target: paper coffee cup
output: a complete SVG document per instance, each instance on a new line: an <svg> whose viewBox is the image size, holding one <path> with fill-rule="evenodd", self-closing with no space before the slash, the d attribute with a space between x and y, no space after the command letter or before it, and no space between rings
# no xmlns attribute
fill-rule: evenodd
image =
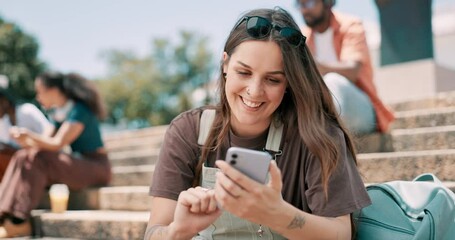
<svg viewBox="0 0 455 240"><path fill-rule="evenodd" d="M59 213L65 212L67 210L69 195L69 190L66 184L55 184L53 185L52 185L49 192L51 207L52 212Z"/></svg>

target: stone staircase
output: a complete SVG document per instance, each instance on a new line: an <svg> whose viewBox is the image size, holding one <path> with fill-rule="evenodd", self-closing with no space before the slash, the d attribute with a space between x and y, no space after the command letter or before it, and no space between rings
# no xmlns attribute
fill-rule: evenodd
<svg viewBox="0 0 455 240"><path fill-rule="evenodd" d="M72 192L70 199L70 210L63 214L49 213L47 197L43 199L42 210L33 210L35 234L46 239L142 239L148 221L150 206L149 187L166 126L161 126L145 129L112 134L105 136L105 142L109 152L113 167L114 178L109 187L93 188L78 192ZM454 191L455 187L455 140L455 114L455 92L448 92L434 97L396 104L392 106L396 111L397 120L389 134L376 134L360 137L356 140L359 149L358 160L358 166L365 182L370 183L397 180L410 180L421 173L432 172Z"/></svg>

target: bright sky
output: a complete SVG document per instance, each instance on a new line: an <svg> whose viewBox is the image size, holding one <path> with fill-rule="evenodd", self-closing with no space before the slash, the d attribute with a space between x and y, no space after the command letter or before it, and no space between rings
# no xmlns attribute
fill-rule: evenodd
<svg viewBox="0 0 455 240"><path fill-rule="evenodd" d="M147 54L150 50L151 40L158 37L173 39L181 29L195 31L209 37L211 45L216 57L221 56L221 50L228 33L240 15L246 11L254 8L279 6L291 12L297 22L303 24L302 16L294 6L294 0L233 0L217 1L213 0L169 1L139 0L76 0L72 1L50 0L0 0L0 16L6 20L14 22L20 26L25 32L34 36L40 44L40 57L49 64L52 69L62 71L76 71L90 78L102 76L106 73L106 66L104 61L100 56L102 51L110 49L130 50L141 56ZM377 22L377 11L373 0L338 0L335 9L357 15L368 22ZM445 4L453 4L452 0L433 0L433 7L439 7Z"/></svg>

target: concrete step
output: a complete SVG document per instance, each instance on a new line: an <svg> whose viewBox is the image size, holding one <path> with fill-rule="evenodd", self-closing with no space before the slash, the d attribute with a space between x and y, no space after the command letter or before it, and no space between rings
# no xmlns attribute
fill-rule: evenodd
<svg viewBox="0 0 455 240"><path fill-rule="evenodd" d="M150 210L150 201L151 199L148 194L149 190L149 185L145 186L121 186L117 187L113 186L101 187L92 187L77 191L71 191L68 206L68 210L116 210L139 211L146 211ZM41 200L38 209L50 209L49 195L47 192Z"/></svg>
<svg viewBox="0 0 455 240"><path fill-rule="evenodd" d="M151 184L152 176L156 165L138 165L136 166L117 166L112 168L113 176L110 186L147 186Z"/></svg>
<svg viewBox="0 0 455 240"><path fill-rule="evenodd" d="M98 209L105 210L144 211L150 211L151 203L151 197L148 195L149 191L149 186L124 186L122 187L104 187L99 189L100 208Z"/></svg>
<svg viewBox="0 0 455 240"><path fill-rule="evenodd" d="M110 141L105 144L106 148L109 153L113 153L127 151L133 151L137 150L153 148L160 148L164 138L164 134L162 135L152 136L133 138L122 140L114 141Z"/></svg>
<svg viewBox="0 0 455 240"><path fill-rule="evenodd" d="M455 181L455 149L446 149L442 150L430 150L422 151L402 152L380 153L376 153L358 154L358 167L360 172L364 179L364 182L382 182L396 180L411 180L420 174L430 172L434 174L442 181Z"/></svg>
<svg viewBox="0 0 455 240"><path fill-rule="evenodd" d="M137 212L131 211L113 211L91 210L85 211L68 211L64 213L51 213L47 211L33 211L35 235L43 237L62 238L87 239L135 239L143 239L150 212L148 211Z"/></svg>
<svg viewBox="0 0 455 240"><path fill-rule="evenodd" d="M455 124L450 126L430 127L426 128L404 129L393 130L391 133L392 137L393 150L398 152L401 151L409 151L432 150L451 149L455 149Z"/></svg>
<svg viewBox="0 0 455 240"><path fill-rule="evenodd" d="M121 132L110 133L103 135L103 139L106 144L110 144L110 142L124 141L132 139L143 138L158 136L163 136L166 131L168 127L168 125L160 125L162 126L157 126L140 129L132 130L121 131Z"/></svg>
<svg viewBox="0 0 455 240"><path fill-rule="evenodd" d="M392 125L392 129L397 129L418 128L427 127L442 126L451 125L455 123L455 107L443 107L445 108L428 109L424 109L408 111L397 112L395 113L396 119Z"/></svg>
<svg viewBox="0 0 455 240"><path fill-rule="evenodd" d="M131 166L142 165L155 164L158 159L159 148L147 148L145 149L131 150L119 152L115 152L113 153L109 152L109 158L112 166Z"/></svg>
<svg viewBox="0 0 455 240"><path fill-rule="evenodd" d="M90 187L82 190L76 191L70 191L68 203L68 210L93 210L101 208L100 203L100 196L99 191L100 187ZM50 209L49 192L46 192L41 199L40 203L38 207L40 209Z"/></svg>
<svg viewBox="0 0 455 240"><path fill-rule="evenodd" d="M455 147L455 143L452 141L455 137L455 125L450 125L455 123L455 108L453 113L454 120L453 122L447 121L443 124L434 124L436 127L426 127L412 128L394 129L389 132L391 133L375 133L367 135L354 137L354 141L357 148L358 153L392 152L419 150L451 149ZM413 126L432 125L428 123L426 124L418 124Z"/></svg>
<svg viewBox="0 0 455 240"><path fill-rule="evenodd" d="M396 111L405 111L419 109L427 109L444 107L455 106L455 91L450 91L452 92L445 92L439 93L432 97L428 97L424 98L401 102L402 103L397 103L389 105Z"/></svg>
<svg viewBox="0 0 455 240"><path fill-rule="evenodd" d="M374 133L370 134L361 136L354 136L354 143L356 147L357 152L359 153L363 153L386 152L392 152L393 150L392 139L392 135L388 133Z"/></svg>

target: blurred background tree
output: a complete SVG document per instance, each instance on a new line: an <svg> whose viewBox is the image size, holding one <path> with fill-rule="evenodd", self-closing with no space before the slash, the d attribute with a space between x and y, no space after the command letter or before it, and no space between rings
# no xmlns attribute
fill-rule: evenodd
<svg viewBox="0 0 455 240"><path fill-rule="evenodd" d="M153 39L150 54L144 57L139 57L131 52L114 50L106 51L103 56L107 59L109 72L108 77L96 81L108 107L109 121L114 124L123 119L127 121L133 127L145 127L155 125L168 124L176 115L197 105L194 101L192 96L194 91L208 83L214 69L213 56L208 49L208 38L189 31L180 31L177 44L173 44L168 39ZM208 102L211 100L206 98L204 102Z"/></svg>
<svg viewBox="0 0 455 240"><path fill-rule="evenodd" d="M211 101L206 90L203 102L195 102L194 95L196 89L200 89L209 83L214 71L213 56L208 47L208 38L195 32L187 31L180 31L176 44L164 38L152 39L151 50L146 56L139 56L131 52L112 49L102 54L108 65L108 75L94 81L97 84L108 109L108 122L114 124L125 121L130 128L138 128L156 125L168 124L173 118L183 111ZM32 101L35 95L33 82L37 75L48 69L47 65L38 58L39 45L33 36L23 32L20 27L13 23L7 22L0 17L0 75L6 75L9 79L9 87L21 100Z"/></svg>
<svg viewBox="0 0 455 240"><path fill-rule="evenodd" d="M11 89L17 97L27 101L31 101L35 95L33 82L35 77L43 71L46 67L45 63L38 59L39 46L34 37L22 31L16 24L5 21L0 16L0 74L7 76L9 80L9 89Z"/></svg>

